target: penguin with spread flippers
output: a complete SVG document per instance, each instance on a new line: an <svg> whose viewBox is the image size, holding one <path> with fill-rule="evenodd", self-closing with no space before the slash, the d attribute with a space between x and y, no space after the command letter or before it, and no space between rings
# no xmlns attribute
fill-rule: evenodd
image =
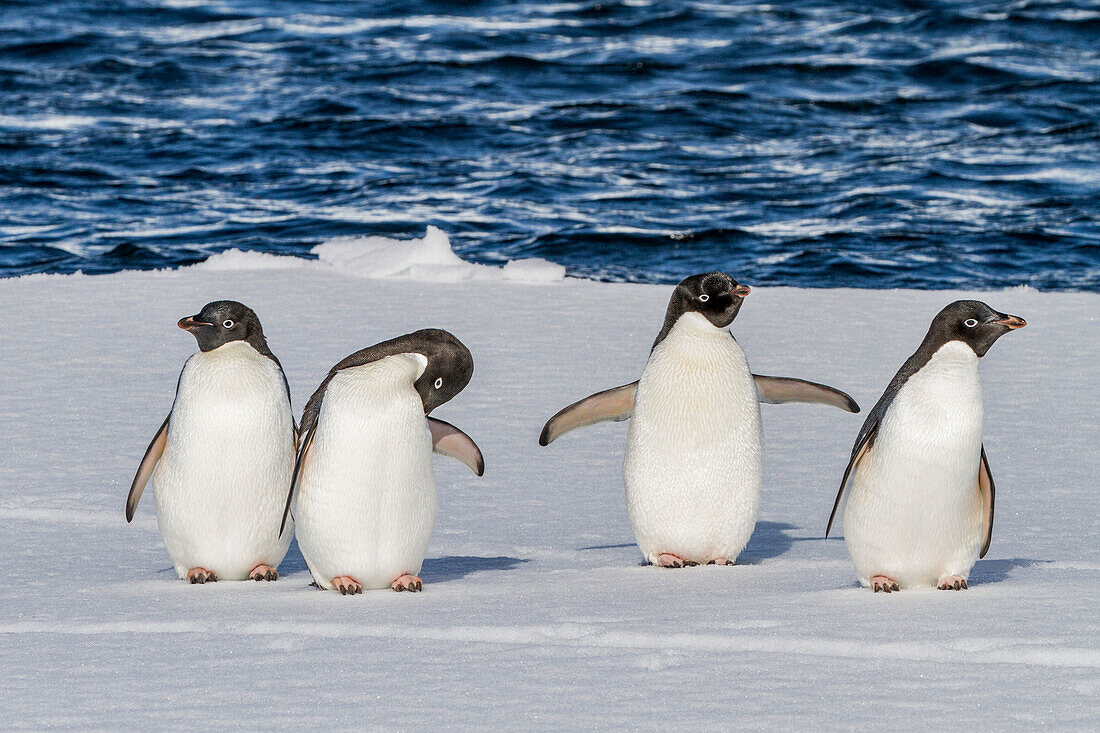
<svg viewBox="0 0 1100 733"><path fill-rule="evenodd" d="M948 590L965 589L971 567L989 548L993 523L995 488L982 440L984 413L978 361L1000 336L1026 325L1024 319L996 311L981 301L961 300L944 307L935 317L920 347L903 365L869 414L857 438L826 528L827 538L842 504L845 540L860 583L878 592L925 586Z"/></svg>
<svg viewBox="0 0 1100 733"><path fill-rule="evenodd" d="M310 399L302 416L300 448L283 516L294 515L299 545L313 578L321 588L338 590L344 595L360 593L365 589L422 590L419 574L435 521L437 498L431 457L432 451L459 459L479 476L484 472L484 460L476 444L460 429L427 415L459 393L471 381L473 358L466 346L446 330L428 329L401 336L351 354L334 366Z"/></svg>
<svg viewBox="0 0 1100 733"><path fill-rule="evenodd" d="M827 386L797 379L752 375L744 353L728 330L750 290L721 271L691 276L677 285L640 381L592 395L560 411L546 423L538 442L545 446L569 430L599 422L630 420L623 469L628 513L634 535L647 562L664 567L706 564L732 564L746 545L756 523L762 488L763 454L759 403L810 402L832 405L853 413L860 410L849 395Z"/></svg>
<svg viewBox="0 0 1100 733"><path fill-rule="evenodd" d="M276 580L277 568L289 548L291 533L279 534L277 525L294 465L296 434L287 381L279 362L268 346L259 319L250 308L233 300L209 302L197 315L184 318L177 325L194 335L201 351L188 358L180 375L172 409L149 445L132 484L126 504L126 521L131 521L146 485L152 476L159 529L178 576L197 584L219 580Z"/></svg>

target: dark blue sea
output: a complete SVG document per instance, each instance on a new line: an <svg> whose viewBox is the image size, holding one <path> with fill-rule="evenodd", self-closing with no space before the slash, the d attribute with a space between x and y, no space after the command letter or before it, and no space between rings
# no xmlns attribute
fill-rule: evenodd
<svg viewBox="0 0 1100 733"><path fill-rule="evenodd" d="M722 269L751 284L922 288L1032 286L1045 290L1100 290L1100 1L893 2L866 0L747 2L576 1L552 2L361 2L8 0L0 8L0 275L158 268L191 264L229 247L309 257L311 246L342 235L422 236L429 223L444 229L463 258L489 264L535 255L566 265L570 274L613 281L672 282L699 270Z"/></svg>

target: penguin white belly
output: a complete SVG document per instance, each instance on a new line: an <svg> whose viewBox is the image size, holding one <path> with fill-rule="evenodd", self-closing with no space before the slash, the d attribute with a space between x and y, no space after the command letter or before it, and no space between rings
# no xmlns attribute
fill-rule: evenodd
<svg viewBox="0 0 1100 733"><path fill-rule="evenodd" d="M427 361L417 355L398 355L338 372L327 386L308 459L303 466L294 508L299 544L316 583L329 590L335 577L350 576L367 588L388 588L398 576L419 574L433 528L437 501L432 462L432 442L419 395L412 386L425 367Z"/></svg>
<svg viewBox="0 0 1100 733"><path fill-rule="evenodd" d="M860 582L866 586L874 575L888 576L902 587L933 586L945 575L967 576L978 556L982 538L981 501L977 486L983 427L983 407L976 355L970 347L954 340L939 349L928 362L901 387L882 420L872 447L853 473L844 515L844 536Z"/></svg>
<svg viewBox="0 0 1100 733"><path fill-rule="evenodd" d="M169 423L165 449L153 477L158 524L167 550L179 576L183 579L191 568L202 567L227 580L246 580L251 570L262 563L277 568L288 548L293 531L278 532L294 462L293 416L279 366L246 343L237 340L213 350L194 354L184 366Z"/></svg>
<svg viewBox="0 0 1100 733"><path fill-rule="evenodd" d="M683 315L653 351L639 383L624 458L624 476L628 514L641 551L649 562L655 562L658 554L671 553L687 561L703 563L718 559L734 560L747 543L755 525L761 497L763 465L760 412L753 380L743 351L727 330L716 328L696 312Z"/></svg>

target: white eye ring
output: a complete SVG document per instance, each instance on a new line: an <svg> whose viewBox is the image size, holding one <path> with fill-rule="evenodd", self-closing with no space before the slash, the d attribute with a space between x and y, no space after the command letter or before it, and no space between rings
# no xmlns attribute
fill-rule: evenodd
<svg viewBox="0 0 1100 733"><path fill-rule="evenodd" d="M709 301L709 295L704 293L705 294L701 294L698 298L701 302L705 302Z"/></svg>
<svg viewBox="0 0 1100 733"><path fill-rule="evenodd" d="M969 328L972 328L978 325L978 320L971 318L964 321L964 325Z"/></svg>
<svg viewBox="0 0 1100 733"><path fill-rule="evenodd" d="M434 385L435 389L438 389L442 387L443 383L443 379L441 377L436 379Z"/></svg>
<svg viewBox="0 0 1100 733"><path fill-rule="evenodd" d="M233 328L235 324L233 320L229 319L227 319L222 324L224 328L229 329Z"/></svg>

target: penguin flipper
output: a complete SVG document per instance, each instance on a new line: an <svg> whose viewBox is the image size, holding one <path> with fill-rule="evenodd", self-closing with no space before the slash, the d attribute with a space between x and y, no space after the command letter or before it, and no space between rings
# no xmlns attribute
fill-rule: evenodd
<svg viewBox="0 0 1100 733"><path fill-rule="evenodd" d="M539 445L546 446L565 433L577 428L608 421L624 421L632 416L638 380L629 384L596 393L570 405L558 412L545 424L539 439Z"/></svg>
<svg viewBox="0 0 1100 733"><path fill-rule="evenodd" d="M849 463L846 467L838 493L828 521L825 536L827 539L852 474L860 462L868 453L876 436L879 424L876 422L864 428L853 450Z"/></svg>
<svg viewBox="0 0 1100 733"><path fill-rule="evenodd" d="M989 467L983 443L981 451L978 479L978 490L981 496L982 504L982 524L983 538L979 558L984 558L990 546L991 541L994 512L995 486Z"/></svg>
<svg viewBox="0 0 1100 733"><path fill-rule="evenodd" d="M163 453L166 443L170 414L162 424L151 441L139 466L128 494L125 511L127 523L131 522L145 487Z"/></svg>
<svg viewBox="0 0 1100 733"><path fill-rule="evenodd" d="M280 526L279 537L283 532L289 515L293 496L301 477L301 472L310 450L316 427L316 422L313 422L308 429L302 434L292 475L291 482Z"/></svg>
<svg viewBox="0 0 1100 733"><path fill-rule="evenodd" d="M829 386L800 379L758 375L754 374L753 378L757 389L757 398L759 402L771 404L780 404L788 402L817 403L830 405L854 413L860 413L860 408L852 397L845 393Z"/></svg>
<svg viewBox="0 0 1100 733"><path fill-rule="evenodd" d="M466 465L478 476L482 476L484 472L484 461L481 451L473 440L458 428L444 421L429 417L427 420L433 443L433 451L438 454L456 459Z"/></svg>

